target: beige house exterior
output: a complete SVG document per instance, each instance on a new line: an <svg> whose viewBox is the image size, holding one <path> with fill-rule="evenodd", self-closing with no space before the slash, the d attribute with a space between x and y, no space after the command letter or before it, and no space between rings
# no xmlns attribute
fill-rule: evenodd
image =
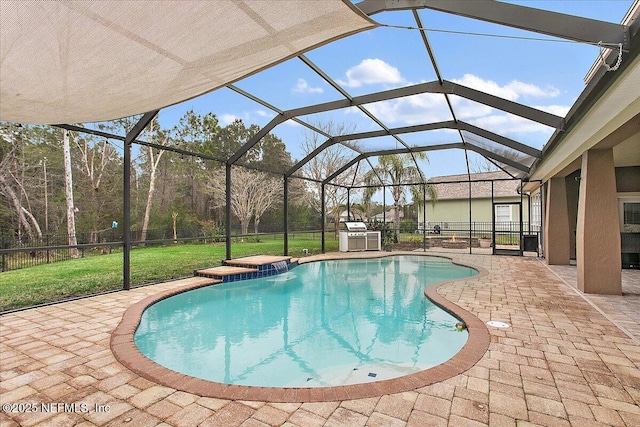
<svg viewBox="0 0 640 427"><path fill-rule="evenodd" d="M521 181L513 179L503 171L498 172L490 172L432 177L427 181L436 188L438 196L435 203L427 197L426 210L427 229L432 230L436 223L444 230L451 228L468 230L470 220L473 230L490 231L493 218L492 210L495 205L497 227L504 226L508 222L520 222L521 197L518 191ZM529 221L529 198L525 195L522 199L522 214L526 229ZM419 209L418 219L420 225L418 229L422 228L423 211ZM537 218L536 226L539 227L539 214Z"/></svg>
<svg viewBox="0 0 640 427"><path fill-rule="evenodd" d="M533 167L524 191L544 200L543 242L544 256L548 264L563 265L576 264L579 290L588 293L622 295L621 267L625 260L636 262L640 252L640 142L640 58L637 46L633 46L633 54L623 55L620 70L605 71L598 60L586 79L587 89L567 116L565 128L543 148L542 157ZM640 3L636 1L622 23L633 27L639 25Z"/></svg>

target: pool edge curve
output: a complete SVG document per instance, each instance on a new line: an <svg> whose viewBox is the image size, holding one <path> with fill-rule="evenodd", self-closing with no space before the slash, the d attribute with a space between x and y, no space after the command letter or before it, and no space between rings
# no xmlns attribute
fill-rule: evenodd
<svg viewBox="0 0 640 427"><path fill-rule="evenodd" d="M490 338L489 332L484 322L472 313L462 308L438 294L438 288L453 281L449 280L432 284L424 290L424 295L436 305L466 323L469 336L467 342L453 357L438 365L428 369L400 377L380 381L327 387L267 387L234 385L215 382L186 375L162 366L143 355L134 343L134 334L140 322L142 314L147 307L163 299L198 288L213 285L203 284L186 285L179 288L163 291L145 298L131 305L124 313L122 319L111 334L110 347L117 361L128 369L142 377L164 386L201 396L222 399L273 402L320 402L359 399L409 391L443 381L467 371L481 359L489 348ZM473 279L487 276L488 272L482 268L459 262L445 256L438 256L450 260L455 264L475 269L478 273ZM377 257L408 255L424 256L420 253L397 252L393 253L376 253ZM366 258L373 258L370 253Z"/></svg>

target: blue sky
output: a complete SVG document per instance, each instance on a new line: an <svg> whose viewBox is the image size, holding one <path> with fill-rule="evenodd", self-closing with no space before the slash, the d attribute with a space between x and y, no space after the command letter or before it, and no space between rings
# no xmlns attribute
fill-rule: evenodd
<svg viewBox="0 0 640 427"><path fill-rule="evenodd" d="M559 115L564 116L584 88L583 78L599 54L597 47L581 44L485 37L429 31L428 36L431 43L443 78L455 82ZM329 44L305 54L351 95L356 96L437 79L418 31L380 27ZM259 97L283 110L340 99L340 95L300 60L296 58L236 83L238 87ZM228 89L225 88L161 111L159 118L164 127L171 127L187 111L193 108L198 114L215 113L224 126L239 117L246 123L264 126L275 116L274 112ZM553 133L552 129L453 95L452 100L458 119L471 123L540 149ZM390 128L451 119L444 96L436 94L424 94L365 106ZM632 0L542 1L513 2L522 5L619 23L631 4ZM531 37L556 40L545 36L433 11L421 10L419 14L425 28L491 34L512 37ZM457 150L429 151L429 163L423 166L426 176L450 175L466 172L464 152ZM344 124L358 132L380 129L376 124L356 109L346 109L301 118L315 124L330 121ZM283 140L295 160L305 155L300 149L300 142L310 131L296 123L286 122L272 131ZM455 142L459 140L457 132L443 130L401 136L408 145ZM383 24L417 26L410 11L375 14L372 19ZM396 147L396 141L389 137L360 142L371 149Z"/></svg>

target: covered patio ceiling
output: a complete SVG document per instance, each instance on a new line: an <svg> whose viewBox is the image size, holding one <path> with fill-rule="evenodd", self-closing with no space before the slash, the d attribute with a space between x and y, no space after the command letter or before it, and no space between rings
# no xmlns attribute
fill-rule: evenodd
<svg viewBox="0 0 640 427"><path fill-rule="evenodd" d="M198 2L196 8L183 8L181 2L162 2L162 13L153 12L148 2L110 2L90 3L62 2L50 3L7 1L2 7L2 93L0 119L28 123L47 123L153 147L154 143L138 139L144 128L160 109L220 88L230 91L268 110L270 120L243 146L228 158L216 159L229 166L243 164L243 157L266 135L292 121L320 135L323 142L296 162L283 176L315 180L303 173L303 166L321 152L339 143L350 155L341 166L320 179L323 184L334 184L337 177L373 169L379 155L408 153L419 170L425 166L415 153L454 150L463 151L466 172L470 174L469 155L479 155L516 179L525 179L541 156L544 147L563 137L576 120L638 55L638 21L630 26L490 0L462 1L424 0L365 0L354 5L346 1L319 2L260 2L246 1ZM544 41L564 40L606 48L600 58L608 65L599 64L567 116L476 89L454 80L475 67L460 57L452 78L442 71L430 30L423 23L445 15L545 36ZM363 30L378 31L392 27L396 32L409 30L416 36L420 83L403 82L390 89L357 95L352 92L361 90L335 77L312 59L315 48ZM339 99L291 108L271 103L268 97L254 93L243 83L284 62L298 61L338 95ZM462 104L501 112L506 117L545 127L550 138L524 142L500 132L497 128L466 121ZM384 102L421 99L442 106L435 121L429 115L409 125L394 127L379 109ZM366 117L371 128L360 132L331 133L317 124L319 116L336 111ZM95 122L146 113L127 136L103 133L89 123L82 126L61 123ZM160 149L201 156L173 146L156 146ZM394 14L402 14L399 25L383 23ZM485 34L473 37L472 48L482 46ZM44 23L41 30L52 37L34 31L33 20ZM520 32L505 37L515 40L523 38ZM508 53L501 54L503 62L513 61ZM288 149L300 141L285 141Z"/></svg>

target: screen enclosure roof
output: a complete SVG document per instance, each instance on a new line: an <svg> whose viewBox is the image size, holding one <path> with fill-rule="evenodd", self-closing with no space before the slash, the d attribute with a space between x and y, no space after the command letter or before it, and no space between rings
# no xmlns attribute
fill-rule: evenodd
<svg viewBox="0 0 640 427"><path fill-rule="evenodd" d="M0 76L0 119L13 122L61 124L70 129L81 129L68 123L90 123L150 112L211 92L229 91L240 100L260 106L266 114L260 131L223 163L243 165L243 157L267 134L293 122L316 134L318 143L314 150L295 157L294 165L283 174L328 183L355 182L354 175L375 169L379 155L406 154L420 171L427 165L419 153L460 152L468 174L470 158L481 158L514 178L526 178L544 151L544 146L570 129L572 123L617 76L616 66L624 69L638 54L638 7L635 1L625 24L620 24L512 3L487 0L464 1L426 0L366 0L353 4L345 0L307 1L159 1L48 2L4 0L0 9L1 63ZM576 90L575 105L564 110L523 101L502 88L480 87L473 79L481 61L472 59L476 53L509 72L515 82L522 67L542 64L541 73L554 74L548 70L562 70L563 64L545 64L546 58L531 58L526 48L536 36L542 41L568 41L591 48L589 61L598 58L584 90ZM409 46L416 75L372 92L366 85L357 85L335 71L335 65L363 55L383 57L393 45L362 39L378 33ZM279 102L263 89L280 84L283 67L293 64L307 73L302 89L315 89L307 81L323 86L324 98L316 103L297 104L290 98ZM335 146L344 147L344 162L321 177L310 178L304 168L314 157ZM547 131L536 141L521 141L499 123L544 127ZM340 120L356 116L368 122L364 128L325 129L317 123L340 112ZM441 55L452 46L448 39L463 33L471 39L454 55ZM485 43L487 34L473 34L470 24L506 41L499 51ZM501 122L492 117L472 116L475 111L498 112ZM367 53L353 51L355 37ZM292 153L299 141L284 141ZM549 42L548 52L565 49ZM403 114L404 120L394 120L392 113ZM441 25L441 29L429 29L434 22ZM422 172L417 183L427 181ZM399 31L409 34L400 40ZM525 85L517 90L533 90ZM497 29L508 29L502 36Z"/></svg>

